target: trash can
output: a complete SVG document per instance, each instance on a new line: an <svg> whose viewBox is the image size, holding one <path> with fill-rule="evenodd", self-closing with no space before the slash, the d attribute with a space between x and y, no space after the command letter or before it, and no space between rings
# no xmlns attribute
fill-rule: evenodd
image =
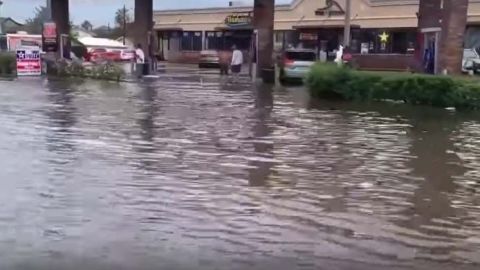
<svg viewBox="0 0 480 270"><path fill-rule="evenodd" d="M262 69L261 75L264 83L267 84L274 84L275 82L275 69L274 67L270 67L272 68Z"/></svg>
<svg viewBox="0 0 480 270"><path fill-rule="evenodd" d="M143 70L142 75L145 76L150 74L150 64L148 60L147 59L143 65Z"/></svg>
<svg viewBox="0 0 480 270"><path fill-rule="evenodd" d="M143 75L144 71L144 64L142 63L136 63L135 66L135 75L139 78L141 78L144 74Z"/></svg>

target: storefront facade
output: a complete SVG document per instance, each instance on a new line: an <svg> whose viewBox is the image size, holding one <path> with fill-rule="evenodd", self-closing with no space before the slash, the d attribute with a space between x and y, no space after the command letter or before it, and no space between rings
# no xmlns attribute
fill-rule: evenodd
<svg viewBox="0 0 480 270"><path fill-rule="evenodd" d="M193 62L201 50L216 50L226 48L234 44L245 50L250 46L252 30L252 7L228 7L223 8L159 11L154 13L155 26L159 39L159 53L165 60L181 62ZM413 55L417 47L418 0L353 0L352 5L352 35L350 49L353 53L368 55L384 54L397 55ZM343 29L345 0L294 0L288 5L277 5L275 11L274 35L275 49L279 50L289 47L303 47L326 52L330 55L343 42ZM470 0L466 46L471 47L480 47L480 27L475 26L480 24L480 0ZM235 19L240 21L236 26Z"/></svg>

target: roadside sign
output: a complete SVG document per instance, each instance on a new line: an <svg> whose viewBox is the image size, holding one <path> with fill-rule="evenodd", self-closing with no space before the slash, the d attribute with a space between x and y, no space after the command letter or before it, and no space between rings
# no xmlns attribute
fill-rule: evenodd
<svg viewBox="0 0 480 270"><path fill-rule="evenodd" d="M20 76L41 76L41 58L39 49L17 49L16 53L17 75Z"/></svg>
<svg viewBox="0 0 480 270"><path fill-rule="evenodd" d="M57 39L57 28L56 23L52 22L45 22L43 25L42 37L43 43L43 50L46 52L56 52L58 48Z"/></svg>

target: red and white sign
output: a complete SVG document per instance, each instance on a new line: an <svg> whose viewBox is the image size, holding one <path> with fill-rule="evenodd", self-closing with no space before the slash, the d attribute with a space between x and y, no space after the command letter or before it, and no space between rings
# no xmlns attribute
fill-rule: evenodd
<svg viewBox="0 0 480 270"><path fill-rule="evenodd" d="M16 53L17 73L18 76L37 76L41 75L41 64L40 49L17 49Z"/></svg>

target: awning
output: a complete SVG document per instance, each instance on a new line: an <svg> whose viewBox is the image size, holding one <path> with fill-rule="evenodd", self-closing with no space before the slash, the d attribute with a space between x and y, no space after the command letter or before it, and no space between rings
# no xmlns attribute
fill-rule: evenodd
<svg viewBox="0 0 480 270"><path fill-rule="evenodd" d="M183 28L179 27L171 26L173 27L165 26L160 26L162 27L155 26L154 29L156 31L183 31Z"/></svg>
<svg viewBox="0 0 480 270"><path fill-rule="evenodd" d="M255 29L250 25L246 25L244 26L238 26L234 27L224 26L215 27L214 31L246 31Z"/></svg>
<svg viewBox="0 0 480 270"><path fill-rule="evenodd" d="M334 25L297 25L293 26L293 29L297 30L298 29L338 29L342 29L345 27L344 24L338 24ZM360 28L360 25L351 24L351 28Z"/></svg>

